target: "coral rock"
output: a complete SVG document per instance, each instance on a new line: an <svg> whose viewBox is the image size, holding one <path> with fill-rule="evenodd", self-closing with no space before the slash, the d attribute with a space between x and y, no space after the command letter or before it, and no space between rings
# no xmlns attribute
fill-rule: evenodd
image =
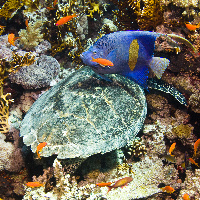
<svg viewBox="0 0 200 200"><path fill-rule="evenodd" d="M19 84L21 84L23 88L28 89L35 89L49 86L51 81L57 76L60 70L60 65L55 58L54 58L50 56L42 55L35 63L29 66L27 66L21 67L19 71L15 73L12 73L9 77L11 81L11 82Z"/></svg>

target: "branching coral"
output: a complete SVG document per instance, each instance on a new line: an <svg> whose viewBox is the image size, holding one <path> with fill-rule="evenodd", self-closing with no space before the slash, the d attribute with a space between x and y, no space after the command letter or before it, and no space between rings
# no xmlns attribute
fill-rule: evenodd
<svg viewBox="0 0 200 200"><path fill-rule="evenodd" d="M155 31L156 26L160 24L164 21L163 14L163 9L161 5L160 4L160 0L142 0L144 1L138 0L128 0L129 4L136 14L137 16L137 21L139 26L141 30L150 30L154 29ZM141 9L142 4L144 4L143 9Z"/></svg>
<svg viewBox="0 0 200 200"><path fill-rule="evenodd" d="M11 17L12 13L22 6L20 3L20 0L9 0L5 3L4 4L0 10L0 18L3 17L7 19Z"/></svg>
<svg viewBox="0 0 200 200"><path fill-rule="evenodd" d="M33 0L7 0L4 4L0 10L0 18L3 17L7 20L9 18L11 18L12 14L13 13L18 9L22 7L23 5L27 6L27 9L31 11L32 10L37 8L39 4L39 0L31 1Z"/></svg>
<svg viewBox="0 0 200 200"><path fill-rule="evenodd" d="M122 30L126 29L124 30L136 29L138 24L140 28L140 30L151 30L156 28L156 26L162 23L164 19L163 18L163 10L161 5L160 4L160 0L134 0L122 1L112 0L113 3L117 5L119 10L114 11L117 17L117 21L119 22L119 28ZM134 23L134 19L137 18L135 25Z"/></svg>
<svg viewBox="0 0 200 200"><path fill-rule="evenodd" d="M10 127L8 122L9 110L9 102L13 101L11 100L7 100L6 97L11 94L9 93L8 93L5 95L3 95L3 88L1 85L0 100L0 132L2 133L6 133L8 132Z"/></svg>
<svg viewBox="0 0 200 200"><path fill-rule="evenodd" d="M136 137L133 141L131 145L129 146L128 146L127 150L128 154L132 157L130 158L135 157L137 158L143 156L141 155L145 155L147 150L146 149L146 145L145 147L144 143L141 138Z"/></svg>

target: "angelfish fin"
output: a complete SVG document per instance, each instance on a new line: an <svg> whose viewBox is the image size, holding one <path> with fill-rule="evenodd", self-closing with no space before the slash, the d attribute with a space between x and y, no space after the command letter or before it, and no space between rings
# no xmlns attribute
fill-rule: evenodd
<svg viewBox="0 0 200 200"><path fill-rule="evenodd" d="M186 39L180 36L173 34L168 34L165 36L169 39L172 39L176 41L177 42L183 43L184 44L190 48L195 52L193 53L198 53L198 52L192 44Z"/></svg>
<svg viewBox="0 0 200 200"><path fill-rule="evenodd" d="M145 89L149 90L148 89L148 87L147 83L149 71L147 66L136 66L134 70L134 71L129 70L131 71L121 73L121 75L122 75L134 81Z"/></svg>
<svg viewBox="0 0 200 200"><path fill-rule="evenodd" d="M164 58L156 57L152 57L151 62L150 60L149 66L152 70L158 79L159 79L163 76L162 75L169 64L171 62L168 59Z"/></svg>
<svg viewBox="0 0 200 200"><path fill-rule="evenodd" d="M187 102L185 98L176 88L171 85L167 83L166 83L160 79L161 80L157 79L150 79L149 77L148 82L148 88L153 89L154 89L167 93L168 93L175 97L174 98L182 104L186 106L187 106Z"/></svg>

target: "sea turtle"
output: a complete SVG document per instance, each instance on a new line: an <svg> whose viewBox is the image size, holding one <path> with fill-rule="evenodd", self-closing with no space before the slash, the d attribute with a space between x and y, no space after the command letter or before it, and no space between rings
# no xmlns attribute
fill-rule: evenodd
<svg viewBox="0 0 200 200"><path fill-rule="evenodd" d="M146 116L147 110L146 100L143 89L136 83L122 76L115 74L109 75L109 78L113 80L112 82L101 80L91 68L87 67L83 67L70 75L58 83L40 97L32 106L24 118L21 124L20 135L23 136L23 141L27 146L31 145L32 152L36 152L37 145L42 142L48 142L41 152L41 156L48 157L56 153L59 159L74 158L86 158L94 154L110 152L115 149L123 147L131 142L135 137L143 125Z"/></svg>

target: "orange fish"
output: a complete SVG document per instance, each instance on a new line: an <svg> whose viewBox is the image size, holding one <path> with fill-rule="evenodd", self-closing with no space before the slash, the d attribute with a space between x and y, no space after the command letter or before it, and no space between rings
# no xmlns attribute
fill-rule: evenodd
<svg viewBox="0 0 200 200"><path fill-rule="evenodd" d="M54 10L56 8L49 7L45 7L49 10Z"/></svg>
<svg viewBox="0 0 200 200"><path fill-rule="evenodd" d="M33 187L32 188L36 187L40 187L44 185L45 184L42 184L38 182L28 182L25 184L29 187Z"/></svg>
<svg viewBox="0 0 200 200"><path fill-rule="evenodd" d="M198 163L197 163L193 160L195 159L189 158L189 161L193 164L199 167Z"/></svg>
<svg viewBox="0 0 200 200"><path fill-rule="evenodd" d="M59 26L64 24L71 20L73 18L78 16L74 13L73 15L67 16L62 18L56 22L56 26Z"/></svg>
<svg viewBox="0 0 200 200"><path fill-rule="evenodd" d="M190 200L190 198L188 194L186 193L182 196L183 200Z"/></svg>
<svg viewBox="0 0 200 200"><path fill-rule="evenodd" d="M43 147L44 147L48 144L45 142L40 143L37 147L37 151L36 152L39 158L41 159L39 152L40 151L42 151Z"/></svg>
<svg viewBox="0 0 200 200"><path fill-rule="evenodd" d="M174 192L175 191L174 188L173 188L170 186L165 186L164 188L160 188L164 191L163 192L171 193L170 194Z"/></svg>
<svg viewBox="0 0 200 200"><path fill-rule="evenodd" d="M186 24L185 24L187 29L191 31L195 31L196 29L200 27L199 23L198 25L193 25L189 23L188 23Z"/></svg>
<svg viewBox="0 0 200 200"><path fill-rule="evenodd" d="M100 58L98 58L94 59L93 56L91 61L96 62L102 66L102 67L109 66L114 66L114 64L110 61L106 59Z"/></svg>
<svg viewBox="0 0 200 200"><path fill-rule="evenodd" d="M25 20L25 24L27 28L28 26L28 20Z"/></svg>
<svg viewBox="0 0 200 200"><path fill-rule="evenodd" d="M55 7L57 3L57 0L54 0L53 5L53 7Z"/></svg>
<svg viewBox="0 0 200 200"><path fill-rule="evenodd" d="M132 181L134 179L131 177L126 177L124 178L123 178L115 182L115 184L111 186L107 186L108 188L108 192L107 193L113 188L122 187L126 185Z"/></svg>
<svg viewBox="0 0 200 200"><path fill-rule="evenodd" d="M102 187L109 186L113 183L111 182L106 183L102 182L103 183L97 183L96 186Z"/></svg>
<svg viewBox="0 0 200 200"><path fill-rule="evenodd" d="M198 139L194 144L194 156L196 156L196 152L198 147L200 143L200 139Z"/></svg>
<svg viewBox="0 0 200 200"><path fill-rule="evenodd" d="M172 156L175 156L171 154L174 149L175 149L176 143L174 143L170 146L169 150L169 154Z"/></svg>
<svg viewBox="0 0 200 200"><path fill-rule="evenodd" d="M0 28L5 28L7 26L4 26L0 25Z"/></svg>
<svg viewBox="0 0 200 200"><path fill-rule="evenodd" d="M15 37L15 34L11 33L12 34L8 34L8 41L11 45L15 46L14 41L15 43L15 39L16 40L20 37Z"/></svg>

